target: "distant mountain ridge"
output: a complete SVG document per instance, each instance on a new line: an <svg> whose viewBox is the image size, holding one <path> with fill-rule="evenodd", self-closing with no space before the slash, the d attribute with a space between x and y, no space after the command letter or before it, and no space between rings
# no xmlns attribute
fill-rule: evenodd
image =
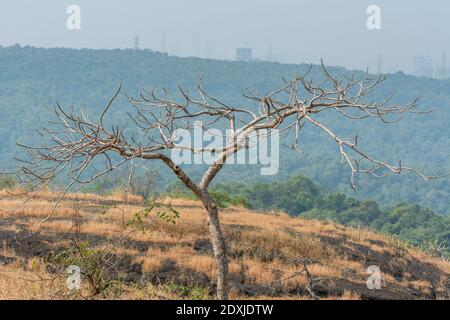
<svg viewBox="0 0 450 320"><path fill-rule="evenodd" d="M178 85L192 89L201 78L205 87L210 93L232 104L243 104L242 93L247 88L266 93L281 86L283 77L288 78L305 71L308 66L263 62L246 62L226 61L196 58L181 58L147 50L104 50L56 48L52 49L14 46L0 48L0 110L2 117L0 131L0 159L3 168L10 169L13 157L21 155L15 145L19 138L22 142L37 143L38 139L33 130L42 125L49 119L49 113L44 109L58 101L65 107L83 105L89 114L95 114L109 99L120 82L124 82L124 91L133 96L143 87L163 86L174 94ZM389 125L373 121L349 121L331 114L322 117L323 121L341 134L351 137L357 134L364 149L379 157L398 163L401 158L403 165L415 166L430 174L450 173L450 80L440 80L412 77L399 72L389 76L372 97L372 101L381 101L396 91L393 103L406 103L420 95L422 110L434 109L434 113L423 115L408 115L400 122ZM281 167L279 175L263 179L273 180L284 179L296 172L311 178L325 188L351 194L348 182L349 170L340 166L336 146L312 128L304 131L301 153L286 149L281 154ZM391 205L402 201L420 204L441 213L450 213L450 179L445 179L427 184L418 178L410 176L379 179L361 176L356 197L374 199L386 205ZM223 175L235 180L262 180L255 168L237 168L224 171ZM112 121L123 121L127 104L123 98L112 112ZM330 67L329 71L336 75L353 74L362 75L362 71L349 71L342 68ZM315 66L312 75L316 75L319 70Z"/></svg>

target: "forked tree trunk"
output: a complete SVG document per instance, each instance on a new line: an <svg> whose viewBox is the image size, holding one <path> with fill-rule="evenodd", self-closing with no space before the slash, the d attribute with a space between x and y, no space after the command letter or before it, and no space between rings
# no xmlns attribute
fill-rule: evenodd
<svg viewBox="0 0 450 320"><path fill-rule="evenodd" d="M192 182L192 180L185 174L183 170L168 157L160 156L163 161L171 168L181 181L199 197L208 214L208 221L212 245L217 267L217 298L220 300L228 300L228 261L227 248L225 238L221 229L218 209L217 205L208 193L207 188L210 182L223 165L223 160L209 169L199 186Z"/></svg>
<svg viewBox="0 0 450 320"><path fill-rule="evenodd" d="M220 300L228 300L228 259L227 248L225 238L221 229L218 209L216 204L212 200L207 197L207 199L203 199L204 206L208 212L208 222L210 231L211 239L213 250L217 265L217 298Z"/></svg>

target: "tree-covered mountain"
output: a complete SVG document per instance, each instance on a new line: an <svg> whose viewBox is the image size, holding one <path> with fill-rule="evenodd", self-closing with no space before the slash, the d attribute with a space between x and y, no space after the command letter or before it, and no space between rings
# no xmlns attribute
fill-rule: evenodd
<svg viewBox="0 0 450 320"><path fill-rule="evenodd" d="M58 48L50 49L17 46L0 48L0 111L2 116L0 130L0 159L4 170L12 169L14 157L20 157L23 151L15 146L17 140L29 144L39 143L40 139L33 130L50 120L50 113L45 109L58 101L63 106L76 108L81 104L88 115L93 116L105 105L123 80L124 91L131 95L137 95L141 88L165 87L175 95L178 85L192 89L201 78L205 88L212 95L236 105L247 103L241 96L246 87L263 93L272 91L283 85L282 78L289 78L306 70L308 65L293 65L264 62L239 62L192 58L180 58L146 50L81 50ZM393 103L407 103L420 96L422 110L434 109L432 113L420 115L407 115L400 121L389 125L371 120L351 121L331 113L320 118L337 132L348 137L353 137L358 133L360 145L377 157L386 159L396 163L401 159L403 165L415 166L428 174L444 174L450 172L450 80L438 80L415 77L397 73L389 75L387 80L371 95L370 100L381 102L395 92ZM280 171L276 176L260 177L258 166L232 166L220 173L223 179L246 181L283 181L295 173L300 173L312 179L324 188L345 193L361 199L366 198L374 199L385 205L392 205L399 202L416 203L445 214L450 212L450 179L443 179L428 183L414 176L391 176L381 179L365 176L359 176L357 193L353 195L349 185L349 169L341 166L336 145L315 128L307 127L302 131L303 137L300 151L294 151L287 148L282 149ZM130 107L123 96L112 110L110 122L123 123ZM329 71L338 76L349 75L361 76L362 72L330 67ZM169 173L157 167L161 183L169 181ZM201 165L187 169L195 174L201 171ZM317 66L312 70L311 77L318 77L319 70Z"/></svg>

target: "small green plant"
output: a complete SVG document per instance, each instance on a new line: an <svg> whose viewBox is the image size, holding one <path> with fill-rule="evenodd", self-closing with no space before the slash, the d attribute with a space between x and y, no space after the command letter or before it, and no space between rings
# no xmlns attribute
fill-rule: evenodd
<svg viewBox="0 0 450 320"><path fill-rule="evenodd" d="M116 268L116 267L120 261L119 257L113 253L111 249L103 248L92 248L86 240L82 242L75 242L73 246L68 249L58 253L51 252L47 259L49 263L53 264L56 268L62 270L73 265L80 268L82 277L88 281L90 293L92 297L100 294L104 292L120 281Z"/></svg>
<svg viewBox="0 0 450 320"><path fill-rule="evenodd" d="M196 287L190 288L184 285L171 282L170 282L165 285L167 290L179 296L186 298L190 300L203 300L207 297L208 293L208 292L207 288L201 287Z"/></svg>
<svg viewBox="0 0 450 320"><path fill-rule="evenodd" d="M204 300L207 296L208 291L206 288L200 287L195 287L190 290L189 297L190 300Z"/></svg>
<svg viewBox="0 0 450 320"><path fill-rule="evenodd" d="M389 246L394 250L394 254L397 256L403 257L404 256L408 253L408 249L410 248L410 244L406 241L401 239L396 235L390 235L389 238Z"/></svg>
<svg viewBox="0 0 450 320"><path fill-rule="evenodd" d="M0 175L0 190L3 189L10 189L14 188L17 184L17 182L12 176L8 175Z"/></svg>
<svg viewBox="0 0 450 320"><path fill-rule="evenodd" d="M168 290L177 295L185 297L188 295L189 291L189 289L185 286L180 284L172 283L174 282L170 282L166 284L167 291Z"/></svg>
<svg viewBox="0 0 450 320"><path fill-rule="evenodd" d="M135 228L145 234L148 230L145 220L153 213L155 213L157 218L167 223L176 224L177 219L180 217L180 213L175 209L171 205L157 202L152 199L147 199L144 203L145 207L144 209L134 214L132 219L129 220L126 224L126 226L130 226Z"/></svg>

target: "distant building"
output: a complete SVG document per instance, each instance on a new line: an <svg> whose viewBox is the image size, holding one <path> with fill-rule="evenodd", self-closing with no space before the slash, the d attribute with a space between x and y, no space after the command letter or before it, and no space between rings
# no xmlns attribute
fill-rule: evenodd
<svg viewBox="0 0 450 320"><path fill-rule="evenodd" d="M432 77L434 76L434 72L433 63L431 56L427 55L419 55L414 58L414 74L417 76Z"/></svg>
<svg viewBox="0 0 450 320"><path fill-rule="evenodd" d="M435 77L438 79L450 79L450 70L448 69L439 69L436 73Z"/></svg>
<svg viewBox="0 0 450 320"><path fill-rule="evenodd" d="M450 78L450 71L446 66L446 52L444 51L442 55L442 59L441 66L437 68L435 75L436 78L439 79L446 79Z"/></svg>
<svg viewBox="0 0 450 320"><path fill-rule="evenodd" d="M236 60L239 61L252 61L252 49L250 48L237 48L236 51Z"/></svg>

